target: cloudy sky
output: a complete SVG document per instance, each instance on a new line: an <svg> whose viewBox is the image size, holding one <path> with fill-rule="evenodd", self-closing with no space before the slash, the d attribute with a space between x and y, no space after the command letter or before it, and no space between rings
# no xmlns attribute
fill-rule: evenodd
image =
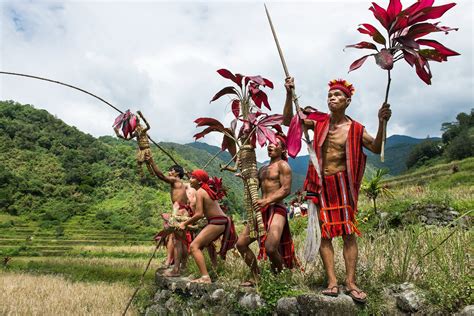
<svg viewBox="0 0 474 316"><path fill-rule="evenodd" d="M281 113L285 94L283 83L284 75L264 11L263 2L235 1L186 2L144 1L1 1L0 34L0 69L46 77L78 86L100 96L121 109L141 110L152 126L150 133L155 140L184 143L192 141L196 130L193 120L198 117L209 116L228 122L232 118L227 98L209 104L210 97L229 83L215 72L221 67L247 75L259 74L275 82L275 89L267 92L274 112ZM382 29L369 10L370 1L341 0L296 2L267 1L291 74L295 77L300 103L326 110L327 81L334 78L347 78L357 89L347 114L365 125L370 134L375 134L377 127L377 111L384 98L386 75L371 59L360 69L348 75L347 70L352 61L362 56L364 51L355 49L343 51L345 45L370 39L356 31L358 23L371 23ZM387 135L402 134L420 138L440 135L440 123L454 120L457 113L473 109L473 4L471 0L459 0L457 5L441 18L442 25L459 27L459 31L446 35L439 33L429 36L461 54L442 64L431 63L433 77L431 86L427 86L403 60L394 65L389 101L394 112ZM113 135L111 125L117 113L96 99L68 88L36 80L0 75L0 100L13 100L47 110L67 123L95 136ZM204 138L209 143L217 145L220 138L216 135ZM444 0L437 0L434 5L449 3ZM402 1L405 7L415 0ZM389 1L379 0L384 8ZM263 160L264 154L261 150L258 157Z"/></svg>

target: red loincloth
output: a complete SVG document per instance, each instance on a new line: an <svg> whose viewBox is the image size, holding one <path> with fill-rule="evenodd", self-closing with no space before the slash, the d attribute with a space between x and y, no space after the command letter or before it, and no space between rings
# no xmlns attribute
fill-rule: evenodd
<svg viewBox="0 0 474 316"><path fill-rule="evenodd" d="M213 217L208 217L208 224L217 225L225 225L225 229L223 233L216 237L213 241L217 240L220 236L224 235L221 241L221 247L219 251L221 258L225 260L227 251L231 250L235 245L237 241L237 235L235 229L234 224L231 218L226 216L217 216Z"/></svg>
<svg viewBox="0 0 474 316"><path fill-rule="evenodd" d="M278 214L285 217L286 221L281 237L279 245L279 252L282 258L283 262L286 267L290 269L294 267L295 265L299 265L295 253L294 246L291 235L289 224L287 218L287 211L285 206L281 204L273 204L275 205L270 205L262 209L262 218L264 223L265 229L268 232L275 214ZM267 255L266 255L264 243L266 235L261 242L260 247L260 251L258 257L259 260L266 259Z"/></svg>
<svg viewBox="0 0 474 316"><path fill-rule="evenodd" d="M353 233L360 235L360 233L356 226L355 209L353 201L351 197L348 177L347 172L343 171L330 176L324 176L322 190L319 201L321 230L322 238L331 238L344 235L349 235Z"/></svg>

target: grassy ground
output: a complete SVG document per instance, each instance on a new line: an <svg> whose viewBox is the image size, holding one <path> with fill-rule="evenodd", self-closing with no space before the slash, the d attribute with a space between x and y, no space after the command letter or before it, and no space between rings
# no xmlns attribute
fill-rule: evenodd
<svg viewBox="0 0 474 316"><path fill-rule="evenodd" d="M474 159L468 159L457 163L459 171L453 174L451 164L433 167L413 174L391 179L386 182L393 191L394 198L381 198L378 202L379 212L387 213L389 225L382 225L369 200L361 196L358 219L363 236L359 240L359 261L357 275L358 283L370 295L364 314L379 314L384 312L382 292L388 285L412 282L425 291L429 305L427 313L453 313L463 306L474 303L472 270L473 266L472 254L473 230L460 227L455 223L450 227L424 227L418 224L405 225L402 219L411 205L437 204L452 208L463 215L474 209L474 187L472 177L474 173ZM19 217L0 214L0 257L11 257L9 263L0 270L0 301L9 303L2 305L0 314L118 314L123 310L130 294L137 284L154 247L148 234L134 235L111 231L101 231L90 227L73 224L65 225L60 231L54 228L43 229ZM305 265L304 270L285 271L276 277L264 270L257 289L270 305L275 304L279 297L317 291L325 284L325 277L320 259L312 265ZM248 278L248 271L238 253L232 252L225 263L221 261L218 266L210 271L213 278L225 283L234 284ZM153 292L153 273L166 255L161 249L145 278L145 286L132 307L131 314L143 312ZM306 218L296 218L290 222L298 254L301 259L305 236ZM344 282L344 271L341 238L334 240L337 274L340 282ZM191 260L185 275L199 275L195 263ZM242 228L240 222L236 227L239 232ZM472 218L472 212L466 216Z"/></svg>

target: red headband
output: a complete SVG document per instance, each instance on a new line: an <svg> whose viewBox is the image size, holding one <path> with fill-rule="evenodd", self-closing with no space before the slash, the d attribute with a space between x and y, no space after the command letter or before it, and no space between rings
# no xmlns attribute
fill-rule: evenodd
<svg viewBox="0 0 474 316"><path fill-rule="evenodd" d="M286 136L283 134L278 134L277 133L276 138L281 141L282 147L283 150L287 150ZM282 152L281 158L286 161L288 161L288 157L286 151Z"/></svg>
<svg viewBox="0 0 474 316"><path fill-rule="evenodd" d="M219 200L223 198L226 194L226 193L222 186L222 179L220 178L214 177L210 179L208 174L205 170L199 169L195 169L191 174L192 177L198 180L200 184L202 189L206 191L212 200Z"/></svg>
<svg viewBox="0 0 474 316"><path fill-rule="evenodd" d="M329 87L329 91L337 89L340 90L349 98L354 94L355 90L355 89L352 84L345 80L341 79L337 79L332 80L328 83Z"/></svg>

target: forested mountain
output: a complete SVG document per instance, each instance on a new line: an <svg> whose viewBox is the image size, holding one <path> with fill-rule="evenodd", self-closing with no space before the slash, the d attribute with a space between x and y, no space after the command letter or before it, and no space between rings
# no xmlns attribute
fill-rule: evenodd
<svg viewBox="0 0 474 316"><path fill-rule="evenodd" d="M171 208L168 186L150 175L145 168L146 180L141 182L136 170L135 153L136 149L135 142L128 142L108 136L97 139L70 126L43 110L39 110L29 105L23 105L10 101L0 102L0 211L23 216L39 222L45 227L57 225L72 220L88 221L98 228L109 228L132 232L145 229L155 230L161 221L159 214ZM189 146L170 143L161 143L186 170L202 167L211 156L207 151ZM206 169L212 174L224 177L224 184L230 189L226 202L231 212L239 214L242 210L241 206L242 186L238 179L231 174L219 172L219 164L225 162L217 157ZM173 163L168 157L155 148L152 154L159 168L166 171Z"/></svg>

